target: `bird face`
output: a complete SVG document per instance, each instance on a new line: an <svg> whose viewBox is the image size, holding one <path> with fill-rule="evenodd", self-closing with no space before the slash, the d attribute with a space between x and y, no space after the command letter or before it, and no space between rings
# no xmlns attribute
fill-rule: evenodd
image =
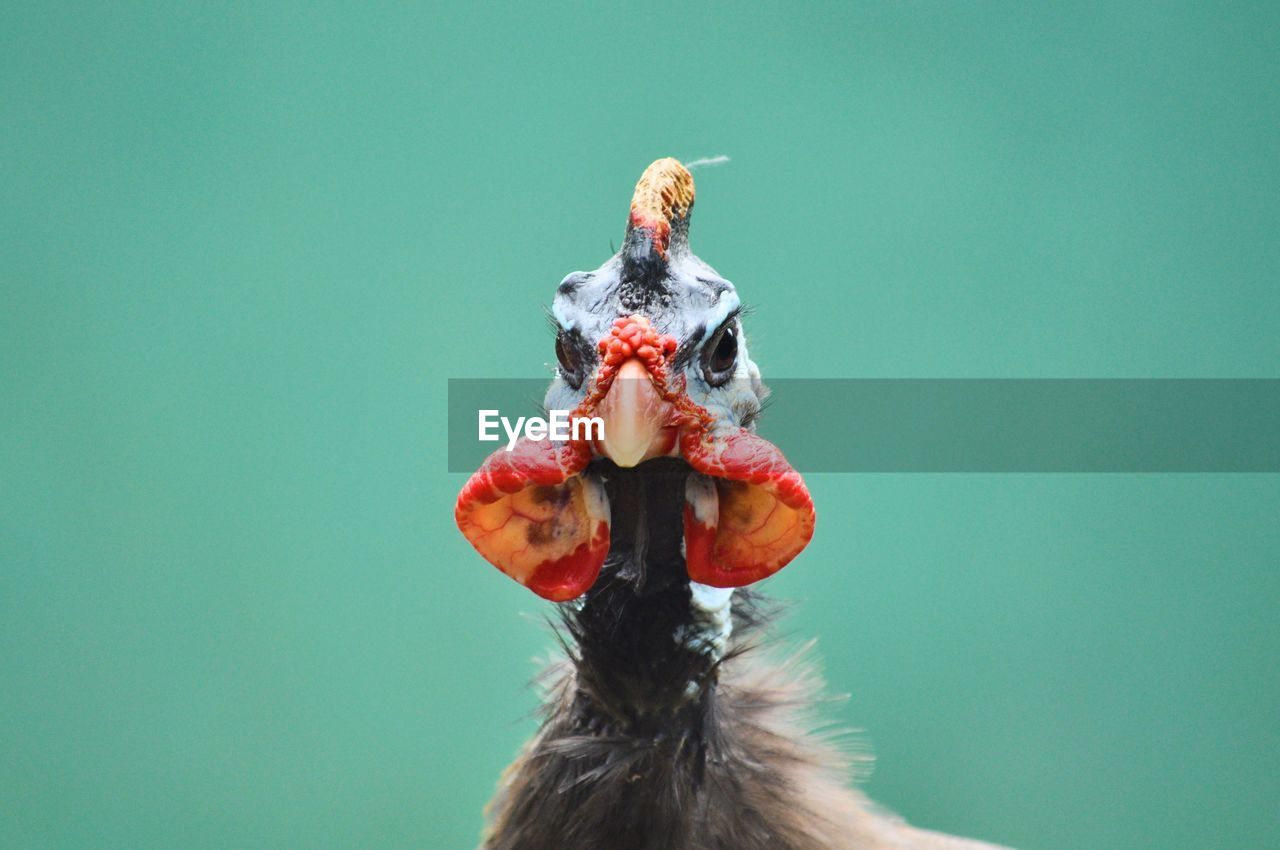
<svg viewBox="0 0 1280 850"><path fill-rule="evenodd" d="M680 553L690 581L720 587L739 587L772 575L798 554L811 538L816 517L805 483L776 447L753 432L765 390L743 339L737 290L688 249L688 226L694 198L692 175L673 158L653 162L637 184L622 249L596 271L571 273L559 286L553 303L558 369L545 398L547 409L571 411L572 420L600 419L604 433L583 428L568 442L522 440L510 451L495 451L463 487L454 513L461 531L486 560L539 595L555 601L571 600L593 587L609 554L619 506L611 507L606 483L623 470L653 468L658 458L676 458L684 488L678 511L652 510L652 521L681 525Z"/></svg>

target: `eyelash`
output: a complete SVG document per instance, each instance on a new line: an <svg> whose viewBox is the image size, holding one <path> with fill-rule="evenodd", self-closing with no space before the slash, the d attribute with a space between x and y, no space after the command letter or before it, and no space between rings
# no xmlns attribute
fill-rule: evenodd
<svg viewBox="0 0 1280 850"><path fill-rule="evenodd" d="M735 312L726 319L704 345L701 358L703 375L708 384L714 387L721 386L728 382L737 367L739 350L737 313Z"/></svg>
<svg viewBox="0 0 1280 850"><path fill-rule="evenodd" d="M555 348L557 359L558 369L563 378L575 389L580 387L585 374L585 358L583 354L583 348L577 335L563 329L557 329Z"/></svg>

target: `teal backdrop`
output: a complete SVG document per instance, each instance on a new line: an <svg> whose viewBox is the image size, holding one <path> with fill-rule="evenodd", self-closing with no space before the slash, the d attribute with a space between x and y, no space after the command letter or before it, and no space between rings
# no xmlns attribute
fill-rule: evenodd
<svg viewBox="0 0 1280 850"><path fill-rule="evenodd" d="M541 311L565 272L597 266L620 240L633 181L654 157L730 155L730 164L701 170L693 243L755 306L747 322L756 360L773 377L1280 377L1280 57L1275 3L536 4L5 4L0 39L0 840L3 848L469 848L498 773L533 727L532 660L549 651L545 605L480 561L452 526L452 501L465 476L445 471L446 379L546 376L553 346ZM791 641L816 636L833 691L852 695L827 713L876 752L868 793L917 823L1034 850L1276 847L1279 828L1280 481L1276 475L817 474L809 477L821 519L815 543L768 590L797 603L785 627Z"/></svg>

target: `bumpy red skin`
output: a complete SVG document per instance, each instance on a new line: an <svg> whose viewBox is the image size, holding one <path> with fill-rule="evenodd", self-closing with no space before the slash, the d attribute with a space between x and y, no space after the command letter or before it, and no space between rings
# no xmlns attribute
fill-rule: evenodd
<svg viewBox="0 0 1280 850"><path fill-rule="evenodd" d="M692 580L721 587L740 586L757 581L777 571L803 549L813 534L813 503L801 478L774 445L741 427L712 435L714 416L688 398L682 380L670 381L669 364L679 344L673 336L658 333L645 316L635 315L615 320L608 334L597 344L602 360L592 385L572 417L590 416L610 389L624 362L637 357L652 378L657 393L674 408L673 420L668 424L680 428L680 451L694 469L712 477L764 487L782 503L800 514L799 529L792 550L759 562L724 565L715 559L718 528L701 524L685 507L686 557ZM594 454L586 441L551 442L521 440L512 452L500 450L492 454L465 485L456 503L455 518L469 540L469 514L477 505L490 504L533 485L559 486L584 470ZM593 585L608 550L608 524L603 522L568 555L541 563L526 577L512 576L543 597L557 602L575 598ZM499 569L508 572L502 563L492 561Z"/></svg>
<svg viewBox="0 0 1280 850"><path fill-rule="evenodd" d="M623 364L633 357L638 358L653 379L656 389L664 399L675 404L677 395L669 389L669 361L679 345L674 336L657 332L646 317L639 315L615 319L607 335L598 342L597 348L601 356L601 364L591 388L575 411L574 416L589 416L607 394ZM689 402L686 396L685 401L705 416L707 412Z"/></svg>
<svg viewBox="0 0 1280 850"><path fill-rule="evenodd" d="M799 473L791 466L777 446L745 429L737 428L731 432L717 437L714 441L721 447L717 452L710 449L710 441L697 432L686 432L681 439L682 454L695 470L713 477L767 487L788 507L799 510L812 508L812 499Z"/></svg>

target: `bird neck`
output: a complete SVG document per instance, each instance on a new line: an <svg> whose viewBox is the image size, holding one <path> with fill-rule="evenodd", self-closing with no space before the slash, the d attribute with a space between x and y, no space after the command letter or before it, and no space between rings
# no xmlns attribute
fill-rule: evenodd
<svg viewBox="0 0 1280 850"><path fill-rule="evenodd" d="M709 590L685 582L643 597L605 592L588 598L574 614L571 629L575 639L576 681L574 712L578 725L613 734L650 735L677 725L699 724L707 702L714 696L719 662L724 655L731 628L729 591Z"/></svg>
<svg viewBox="0 0 1280 850"><path fill-rule="evenodd" d="M570 608L567 619L577 670L573 707L575 726L608 733L646 736L701 724L715 689L719 664L726 652L731 631L732 590L709 587L689 582L682 552L684 490L688 469L681 461L659 459L629 470L610 465L597 469L608 494L613 515L610 555L600 580L582 600Z"/></svg>

